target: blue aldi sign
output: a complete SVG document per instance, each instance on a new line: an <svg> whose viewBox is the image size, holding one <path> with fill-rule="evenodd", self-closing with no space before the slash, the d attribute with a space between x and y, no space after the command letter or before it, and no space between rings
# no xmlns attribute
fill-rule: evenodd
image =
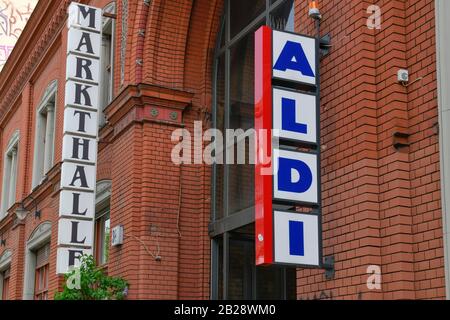
<svg viewBox="0 0 450 320"><path fill-rule="evenodd" d="M303 266L316 266L320 265L319 227L319 216L315 214L308 214L283 211L274 211L274 243L275 263L292 264Z"/></svg>
<svg viewBox="0 0 450 320"><path fill-rule="evenodd" d="M281 139L290 140L296 142L302 142L310 144L317 144L317 114L316 116L317 102L316 95L302 93L286 89L273 88L273 135Z"/></svg>
<svg viewBox="0 0 450 320"><path fill-rule="evenodd" d="M274 148L272 161L273 167L274 200L278 200L292 202L299 204L317 204L318 200L318 185L317 181L318 171L317 155L313 154L294 151L283 150Z"/></svg>
<svg viewBox="0 0 450 320"><path fill-rule="evenodd" d="M273 77L276 78L313 85L316 85L316 76L315 72L316 60L316 40L313 38L303 36L295 34L277 31L273 31Z"/></svg>
<svg viewBox="0 0 450 320"><path fill-rule="evenodd" d="M256 265L283 264L310 267L320 267L322 256L320 230L321 221L320 210L320 148L317 61L318 44L315 38L285 32L275 31L263 26L257 32L255 38L255 130L272 130L268 145L262 145L263 141L258 141L257 152L264 154L272 154L271 164L272 176L263 175L261 168L266 169L258 157L255 169L255 206ZM295 211L297 207L310 207L309 213ZM294 209L288 210L278 210L283 205L287 205ZM281 143L275 147L271 144L274 139ZM277 79L277 86L273 86L273 79ZM302 91L294 89L301 84Z"/></svg>

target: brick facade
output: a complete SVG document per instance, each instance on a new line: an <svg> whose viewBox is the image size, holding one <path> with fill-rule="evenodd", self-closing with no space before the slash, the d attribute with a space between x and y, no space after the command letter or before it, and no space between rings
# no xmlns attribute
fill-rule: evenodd
<svg viewBox="0 0 450 320"><path fill-rule="evenodd" d="M323 16L322 33L331 33L333 46L329 55L321 60L323 244L325 256L334 255L336 272L334 279L326 281L323 270L297 270L297 295L300 300L325 296L342 299L445 299L444 266L439 161L434 0L374 0L344 1L322 0L320 5ZM120 275L130 282L129 299L208 299L210 295L210 239L208 234L211 206L211 168L206 165L175 165L171 163L172 131L180 127L194 132L194 121L202 121L204 130L211 126L213 59L220 19L223 12L223 0L123 1L116 2L114 77L114 99L106 109L108 124L100 130L97 180L112 180L111 201L111 226L122 224L125 229L124 246L111 249L107 270L110 275ZM49 296L61 288L62 279L56 275L56 251L62 135L67 32L65 26L68 0L40 1L0 77L0 168L3 169L3 154L12 134L19 129L20 137L16 203L0 223L0 232L7 245L0 247L0 256L6 250L12 250L10 289L10 299L22 299L25 244L36 227L45 220L52 223ZM36 111L36 106L49 83L58 80L55 140L55 164L44 183L32 191L31 184ZM30 192L42 213L40 220L29 214L21 224L16 222L14 211ZM312 22L307 16L306 1L296 1L296 32L314 34ZM368 265L380 265L382 270L382 290L369 290L366 285ZM378 5L382 12L382 30L369 30L366 25L368 5ZM411 80L423 78L407 87L398 84L396 76L398 68L409 68ZM97 7L105 7L110 0L82 1ZM32 212L34 204L29 198L23 205Z"/></svg>
<svg viewBox="0 0 450 320"><path fill-rule="evenodd" d="M333 19L324 18L321 32L333 34L333 50L321 63L322 88L322 143L325 147L322 164L324 239L324 255L334 255L336 260L336 273L334 281L325 281L321 271L304 270L298 273L298 295L305 298L318 297L322 291L334 298L359 299L392 299L445 298L443 245L440 194L439 151L437 129L438 118L437 101L435 28L434 21L434 1L322 1L322 12L336 12ZM380 265L382 270L382 291L369 290L366 285L368 265ZM365 26L369 14L365 10L372 4L379 5L382 13L382 30L370 30ZM405 88L397 82L397 71L400 67L409 69L412 82L419 77L424 78ZM303 11L299 8L298 32L313 32ZM407 145L395 149L396 135L406 134Z"/></svg>

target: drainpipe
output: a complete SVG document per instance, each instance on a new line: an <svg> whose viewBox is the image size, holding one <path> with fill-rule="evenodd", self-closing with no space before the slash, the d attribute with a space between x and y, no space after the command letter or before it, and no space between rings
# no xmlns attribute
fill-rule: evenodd
<svg viewBox="0 0 450 320"><path fill-rule="evenodd" d="M450 61L445 58L450 56L450 22L447 16L450 11L450 2L447 0L435 0L436 24L437 77L438 99L439 127L439 142L440 164L441 198L443 232L444 254L445 280L446 298L450 300L450 89Z"/></svg>

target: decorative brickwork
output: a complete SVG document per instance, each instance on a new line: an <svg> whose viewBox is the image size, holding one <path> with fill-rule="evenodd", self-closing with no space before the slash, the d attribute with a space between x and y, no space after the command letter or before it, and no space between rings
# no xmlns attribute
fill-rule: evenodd
<svg viewBox="0 0 450 320"><path fill-rule="evenodd" d="M438 138L436 134L437 110L436 57L434 16L434 0L374 0L345 1L321 0L320 4L323 17L322 34L331 33L332 46L330 53L321 60L321 95L323 234L324 256L334 255L336 272L333 279L327 281L323 270L297 270L297 298L304 299L331 297L335 299L383 299L412 298L443 299L445 295ZM208 299L210 295L210 239L208 234L211 206L211 167L204 165L174 165L171 161L171 134L174 129L183 127L193 132L194 121L203 121L203 131L211 127L213 57L224 0L179 0L128 1L117 0L114 69L114 99L106 109L107 123L99 132L98 180L112 179L111 226L124 225L124 245L110 248L109 264L105 267L110 275L123 277L130 283L129 299ZM31 234L42 222L49 221L52 225L50 261L49 296L61 287L62 280L55 271L63 116L66 49L66 10L69 0L40 1L0 76L0 170L3 170L3 153L13 132L20 130L18 177L16 203L0 223L0 231L7 245L0 247L0 254L9 248L12 252L10 295L12 299L21 299L23 291L25 246ZM45 88L54 79L58 79L56 110L55 163L46 180L35 190L31 190L36 108ZM295 32L315 35L315 29L307 16L306 1L296 1ZM369 265L380 265L382 273L382 290L369 290L366 284ZM36 199L41 218L34 218L34 204L28 198L23 205L31 212L22 223L17 221L14 212L20 201L30 194ZM382 14L381 29L368 30L366 9L373 4L380 6ZM406 87L397 83L398 68L409 68L411 80L423 78ZM107 6L108 0L79 1L98 7Z"/></svg>

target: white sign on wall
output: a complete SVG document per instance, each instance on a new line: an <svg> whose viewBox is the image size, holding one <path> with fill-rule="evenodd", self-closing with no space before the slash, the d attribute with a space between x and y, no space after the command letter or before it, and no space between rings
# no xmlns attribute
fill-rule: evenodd
<svg viewBox="0 0 450 320"><path fill-rule="evenodd" d="M64 274L68 272L71 268L80 266L80 261L79 259L81 255L88 254L92 254L92 249L85 249L70 247L58 247L57 252L57 274ZM69 267L66 266L71 266Z"/></svg>
<svg viewBox="0 0 450 320"><path fill-rule="evenodd" d="M317 100L316 95L302 93L286 89L275 88L273 91L273 120L274 136L295 141L311 143L317 144L317 137L316 108Z"/></svg>
<svg viewBox="0 0 450 320"><path fill-rule="evenodd" d="M274 229L275 249L274 247L275 260L279 263L293 264L307 266L314 266L320 264L319 257L319 220L318 215L309 213L307 214L282 211L274 211Z"/></svg>
<svg viewBox="0 0 450 320"><path fill-rule="evenodd" d="M63 152L62 156L64 161L69 160L90 163L94 164L97 157L97 140L95 139L68 134L66 134L63 139Z"/></svg>
<svg viewBox="0 0 450 320"><path fill-rule="evenodd" d="M316 38L292 33L273 30L267 26L262 26L255 33L255 130L271 130L271 138L267 144L262 138L257 147L257 154L271 154L272 176L267 176L263 170L268 167L258 156L255 168L255 261L257 265L283 264L307 267L321 267L322 254L320 234L321 215L320 172L320 120L318 71L319 43ZM307 213L298 211L298 207L308 208ZM273 210L287 206L289 210Z"/></svg>
<svg viewBox="0 0 450 320"><path fill-rule="evenodd" d="M309 153L276 149L274 149L273 154L273 181L274 198L278 200L282 200L299 203L308 204L316 204L318 200L317 165L317 155Z"/></svg>
<svg viewBox="0 0 450 320"><path fill-rule="evenodd" d="M66 92L65 99L65 105L77 107L81 109L88 110L97 111L98 101L98 87L93 85L74 81L67 81L65 88ZM86 121L90 119L82 115L82 118Z"/></svg>
<svg viewBox="0 0 450 320"><path fill-rule="evenodd" d="M70 219L61 218L58 223L58 245L65 245L71 247L92 248L93 245L92 220L88 220ZM68 230L72 230L70 233L65 232Z"/></svg>
<svg viewBox="0 0 450 320"><path fill-rule="evenodd" d="M93 192L89 192L78 190L63 190L60 192L60 196L59 213L60 217L79 218L86 218L93 219L95 212L95 196Z"/></svg>
<svg viewBox="0 0 450 320"><path fill-rule="evenodd" d="M100 51L99 53L101 42L101 36L99 33L95 33L82 30L75 28L70 28L68 32L68 45L67 52L78 54L83 54L94 57L100 57Z"/></svg>
<svg viewBox="0 0 450 320"><path fill-rule="evenodd" d="M316 42L314 38L301 35L277 31L273 30L273 77L285 80L303 83L312 85L316 85L316 76L315 72L316 60Z"/></svg>
<svg viewBox="0 0 450 320"><path fill-rule="evenodd" d="M98 116L96 111L88 111L80 109L77 107L68 107L66 103L64 115L64 126L63 130L68 133L79 134L87 135L92 137L96 137L96 133L98 129L98 125L97 118Z"/></svg>
<svg viewBox="0 0 450 320"><path fill-rule="evenodd" d="M102 10L77 3L73 3L69 5L67 57L66 66L65 106L63 134L60 202L59 209L57 267L57 274L67 273L71 268L80 265L79 257L84 254L92 254L94 233L95 198L98 126L97 120L99 89L99 75L101 43Z"/></svg>

